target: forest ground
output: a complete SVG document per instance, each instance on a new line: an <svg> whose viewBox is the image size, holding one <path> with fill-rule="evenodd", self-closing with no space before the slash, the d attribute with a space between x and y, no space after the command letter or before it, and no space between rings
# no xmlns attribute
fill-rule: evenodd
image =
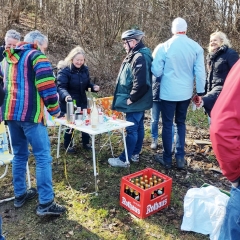
<svg viewBox="0 0 240 240"><path fill-rule="evenodd" d="M201 187L205 182L227 191L230 191L230 184L221 173L210 144L207 118L201 109L194 112L189 108L187 120L186 151L187 166L185 170L180 171L175 168L166 171L155 159L155 155L162 153L161 136L159 138L159 145L156 151L150 149L151 138L150 133L150 123L149 112L145 118L145 137L139 163L132 163L130 168L114 168L108 165L107 159L111 156L110 147L97 146L97 157L98 181L99 193L97 197L94 193L94 182L92 158L91 153L82 149L79 133L75 135L75 141L77 153L73 155L66 155L61 145L60 159L56 160L56 140L52 138L53 174L53 183L57 201L67 207L67 213L60 217L48 217L40 218L35 213L35 208L37 204L37 198L16 210L11 202L0 204L0 213L3 219L3 232L7 240L41 240L78 239L82 240L105 239L133 240L142 239L171 239L198 240L209 239L209 237L198 233L181 231L180 229L184 212L183 210L184 196L189 189L195 187ZM171 202L169 206L144 219L139 219L119 205L121 177L143 170L148 167L154 169L172 178ZM11 170L7 178L0 182L0 198L12 196L13 192L11 181ZM124 148L119 134L115 134L111 137L114 155L117 156ZM30 164L32 186L36 186L35 169L35 161L32 155L29 160ZM57 132L53 129L49 129L50 136L56 136ZM101 137L101 144L108 140L106 135ZM161 134L161 123L159 123L159 131Z"/></svg>

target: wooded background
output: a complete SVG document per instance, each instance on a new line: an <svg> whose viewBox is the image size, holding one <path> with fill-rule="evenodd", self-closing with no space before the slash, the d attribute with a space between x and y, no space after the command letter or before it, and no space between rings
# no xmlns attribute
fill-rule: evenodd
<svg viewBox="0 0 240 240"><path fill-rule="evenodd" d="M182 17L188 22L188 36L198 42L205 50L206 55L209 41L209 37L212 32L219 30L225 32L231 41L234 49L240 52L240 0L138 0L140 1L132 0L0 0L0 9L1 13L0 22L0 39L3 41L6 31L10 29L17 29L23 36L29 31L36 29L41 31L49 37L49 43L48 56L54 67L60 59L64 59L70 50L77 45L82 46L87 54L87 62L92 77L92 81L104 87L106 93L112 93L115 86L115 80L122 60L126 53L123 49L120 36L123 31L135 27L145 32L145 44L153 50L155 46L171 37L171 23L175 17Z"/></svg>

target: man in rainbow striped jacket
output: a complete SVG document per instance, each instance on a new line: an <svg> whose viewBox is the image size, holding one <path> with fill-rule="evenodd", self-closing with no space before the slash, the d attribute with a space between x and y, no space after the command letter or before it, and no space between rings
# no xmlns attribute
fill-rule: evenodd
<svg viewBox="0 0 240 240"><path fill-rule="evenodd" d="M52 183L52 171L51 164L52 160L50 148L50 143L44 117L44 104L51 115L57 117L60 113L60 108L58 102L57 92L51 65L44 53L48 45L48 41L47 37L38 31L31 31L24 38L24 42L19 42L15 48L6 49L4 53L4 59L1 64L0 75L3 79L5 94L4 101L2 107L2 117L8 125L11 136L14 155L12 166L14 193L15 197L14 204L15 208L20 208L28 201L34 198L38 192L39 204L36 211L37 215L41 216L50 215L60 215L65 212L66 208L54 202L54 195ZM37 190L34 188L27 189L26 182L26 164L28 160L28 144L32 145L32 150L36 160L36 168Z"/></svg>

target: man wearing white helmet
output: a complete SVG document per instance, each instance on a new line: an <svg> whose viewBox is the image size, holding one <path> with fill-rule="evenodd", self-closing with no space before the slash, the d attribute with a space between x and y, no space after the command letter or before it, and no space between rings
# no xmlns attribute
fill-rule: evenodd
<svg viewBox="0 0 240 240"><path fill-rule="evenodd" d="M197 43L186 36L187 24L185 20L178 17L172 23L172 30L173 36L159 47L153 60L151 69L153 74L157 77L161 77L160 95L162 111L162 119L163 127L162 131L163 153L163 158L156 159L169 170L172 166L172 124L175 116L175 121L177 129L177 138L175 154L176 166L179 169L183 169L185 165L185 150L184 152L186 126L185 125L187 110L193 94L194 80L195 78L196 84L197 96L195 97L200 103L201 97L205 91L205 79L206 81L204 62L204 56L202 47Z"/></svg>
<svg viewBox="0 0 240 240"><path fill-rule="evenodd" d="M141 150L144 137L144 111L152 107L152 93L151 66L152 58L150 49L145 46L142 41L144 35L143 31L132 29L123 33L122 36L123 45L127 53L127 55L123 61L117 78L117 84L114 96L112 108L115 110L126 113L126 120L134 123L134 125L126 128L127 134L126 139L128 158L135 162L139 162L139 154ZM118 158L109 158L108 161L111 166L118 167L127 167L125 152L124 150Z"/></svg>

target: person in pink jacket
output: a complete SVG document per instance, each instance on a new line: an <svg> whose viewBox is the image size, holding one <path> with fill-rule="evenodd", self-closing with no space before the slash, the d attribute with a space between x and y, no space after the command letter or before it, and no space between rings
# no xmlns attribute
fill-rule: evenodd
<svg viewBox="0 0 240 240"><path fill-rule="evenodd" d="M211 115L210 136L213 149L221 168L223 175L232 183L231 194L227 207L225 217L221 228L219 240L234 239L240 239L240 103L240 60L238 60L230 71L225 81L223 89L216 102L212 110Z"/></svg>

